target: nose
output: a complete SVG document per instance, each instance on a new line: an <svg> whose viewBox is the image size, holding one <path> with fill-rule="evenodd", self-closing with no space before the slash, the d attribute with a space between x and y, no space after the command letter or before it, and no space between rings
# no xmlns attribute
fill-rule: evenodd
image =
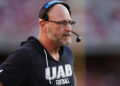
<svg viewBox="0 0 120 86"><path fill-rule="evenodd" d="M71 32L72 29L70 24L67 24L65 28L66 33L67 32Z"/></svg>

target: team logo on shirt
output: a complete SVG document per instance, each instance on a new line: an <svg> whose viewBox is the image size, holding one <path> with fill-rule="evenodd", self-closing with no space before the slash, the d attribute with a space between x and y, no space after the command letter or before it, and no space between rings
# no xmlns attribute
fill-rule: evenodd
<svg viewBox="0 0 120 86"><path fill-rule="evenodd" d="M48 80L52 80L56 79L56 85L69 84L70 82L68 77L72 76L72 69L70 64L66 64L63 66L64 65L59 65L57 68L56 66L49 68L51 67L46 68L45 71L45 78Z"/></svg>
<svg viewBox="0 0 120 86"><path fill-rule="evenodd" d="M0 69L0 73L4 72L3 71L3 69Z"/></svg>

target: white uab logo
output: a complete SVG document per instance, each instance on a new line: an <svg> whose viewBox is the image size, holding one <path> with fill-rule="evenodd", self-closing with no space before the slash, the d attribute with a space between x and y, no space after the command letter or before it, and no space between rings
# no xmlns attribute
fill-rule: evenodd
<svg viewBox="0 0 120 86"><path fill-rule="evenodd" d="M3 71L3 69L0 69L0 73L4 72Z"/></svg>
<svg viewBox="0 0 120 86"><path fill-rule="evenodd" d="M58 66L58 68L55 66L51 68L49 67L45 69L45 78L48 80L52 80L56 79L56 83L57 85L66 84L70 83L69 78L65 78L68 77L72 76L72 69L70 64L65 64L63 68L63 65ZM60 78L61 78L61 79L60 80Z"/></svg>
<svg viewBox="0 0 120 86"><path fill-rule="evenodd" d="M63 65L58 66L58 71L56 66L55 66L51 68L49 67L45 69L45 76L47 80L51 79L50 80L63 78L72 76L72 72L71 65L70 64L66 64L65 66L65 70L63 67ZM51 76L51 74L52 74L52 75Z"/></svg>

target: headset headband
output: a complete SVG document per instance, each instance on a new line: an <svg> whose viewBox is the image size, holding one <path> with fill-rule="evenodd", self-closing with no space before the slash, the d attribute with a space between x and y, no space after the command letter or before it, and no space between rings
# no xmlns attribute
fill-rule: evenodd
<svg viewBox="0 0 120 86"><path fill-rule="evenodd" d="M48 20L47 12L50 8L56 4L61 4L65 6L68 10L71 16L71 13L69 5L67 4L63 1L51 1L47 3L42 7L42 8L39 13L39 18L43 19Z"/></svg>

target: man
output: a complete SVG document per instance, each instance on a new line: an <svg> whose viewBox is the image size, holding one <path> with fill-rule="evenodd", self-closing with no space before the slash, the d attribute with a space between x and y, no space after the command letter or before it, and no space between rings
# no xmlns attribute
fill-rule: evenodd
<svg viewBox="0 0 120 86"><path fill-rule="evenodd" d="M15 51L1 64L0 69L0 86L74 86L74 81L73 62L73 54L71 48L68 46L71 42L71 26L76 23L71 19L71 13L69 7L65 2L61 1L51 1L44 5L39 14L40 33L39 34L38 39L37 39L33 37L29 37L27 41L23 42L22 43L20 48Z"/></svg>

